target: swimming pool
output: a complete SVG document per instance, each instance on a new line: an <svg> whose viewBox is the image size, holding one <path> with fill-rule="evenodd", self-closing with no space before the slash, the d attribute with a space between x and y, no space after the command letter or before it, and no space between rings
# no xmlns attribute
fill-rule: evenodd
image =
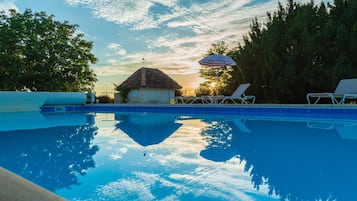
<svg viewBox="0 0 357 201"><path fill-rule="evenodd" d="M260 107L155 107L147 106L141 107L87 106L83 108L44 108L43 112L13 113L0 114L1 125L0 130L0 165L70 200L218 200L355 200L355 182L357 178L357 120L355 110L350 108ZM57 111L78 111L76 112L53 112Z"/></svg>

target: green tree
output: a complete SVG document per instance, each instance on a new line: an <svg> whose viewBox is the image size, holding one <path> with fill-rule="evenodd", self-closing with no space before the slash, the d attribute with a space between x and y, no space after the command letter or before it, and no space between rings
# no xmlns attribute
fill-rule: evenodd
<svg viewBox="0 0 357 201"><path fill-rule="evenodd" d="M239 67L243 72L245 80L240 77L236 74L231 74L233 80L251 82L250 92L256 95L259 102L284 103L306 103L305 95L310 92L333 91L338 81L343 78L357 77L357 58L353 55L357 55L357 1L353 0L335 0L334 5L321 3L320 5L314 5L313 2L305 4L299 4L289 0L286 9L279 3L278 10L267 15L267 22L263 25L259 23L257 19L253 20L250 31L236 49L232 51L231 55L237 62Z"/></svg>
<svg viewBox="0 0 357 201"><path fill-rule="evenodd" d="M0 90L20 90L26 87L33 90L44 91L80 91L92 86L96 80L96 76L93 71L89 68L90 63L95 63L97 59L91 52L93 44L83 39L84 35L75 30L79 25L70 25L67 21L63 22L55 21L53 16L48 16L45 12L35 13L28 9L22 14L18 13L14 10L10 10L10 14L6 15L1 11L0 16Z"/></svg>
<svg viewBox="0 0 357 201"><path fill-rule="evenodd" d="M234 73L234 68L227 66L213 67L209 67L203 66L200 70L200 77L204 78L205 80L196 91L196 96L203 95L215 95L216 91L218 90L221 95L224 94L224 95L231 94L233 91L230 86L230 82L229 81L232 77L231 73ZM225 54L229 55L229 50L228 45L224 42L220 42L216 43L213 43L205 56L207 56L215 54Z"/></svg>

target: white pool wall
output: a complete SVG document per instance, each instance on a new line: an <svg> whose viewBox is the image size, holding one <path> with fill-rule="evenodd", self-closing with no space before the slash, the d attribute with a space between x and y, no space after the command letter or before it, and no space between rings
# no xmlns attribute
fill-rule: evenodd
<svg viewBox="0 0 357 201"><path fill-rule="evenodd" d="M82 105L86 103L86 92L34 92L12 91L0 91L0 112L13 111L39 111L42 105Z"/></svg>

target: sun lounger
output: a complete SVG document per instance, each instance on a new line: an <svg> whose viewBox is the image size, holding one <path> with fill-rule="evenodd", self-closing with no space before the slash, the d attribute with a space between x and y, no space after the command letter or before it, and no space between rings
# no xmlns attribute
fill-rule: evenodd
<svg viewBox="0 0 357 201"><path fill-rule="evenodd" d="M205 96L197 97L190 102L190 103L194 103L199 101L204 104L222 104L226 102L227 101L229 101L235 104L240 103L248 104L249 103L255 103L256 96L247 96L245 95L245 91L249 88L250 84L251 83L240 84L239 86L233 93L231 96L225 96L221 95L215 96Z"/></svg>
<svg viewBox="0 0 357 201"><path fill-rule="evenodd" d="M307 93L306 97L308 104L311 104L312 100L315 99L314 103L313 104L317 104L322 98L326 98L330 99L332 104L344 104L346 99L357 99L357 78L352 78L354 79L344 79L340 80L334 92L332 93L328 92L318 93Z"/></svg>
<svg viewBox="0 0 357 201"><path fill-rule="evenodd" d="M175 102L179 104L185 104L193 100L194 97L190 96L176 96L175 98Z"/></svg>
<svg viewBox="0 0 357 201"><path fill-rule="evenodd" d="M251 95L249 96L245 95L246 90L249 88L250 84L251 83L244 83L246 84L242 84L231 94L233 95L229 96L217 97L218 100L216 101L220 104L222 104L226 102L227 101L231 101L231 102L236 104L239 103L247 104L251 103L254 104L255 102L256 97ZM237 101L238 99L238 103Z"/></svg>
<svg viewBox="0 0 357 201"><path fill-rule="evenodd" d="M179 96L175 97L175 99L177 103L190 104L196 103L209 104L222 104L226 102L226 101L230 101L235 104L240 103L248 104L249 103L253 103L254 105L256 97L254 96L247 96L245 95L245 91L249 88L250 84L251 83L244 83L246 84L241 84L233 93L231 96L225 96L221 95L215 96L207 96L189 97L185 97Z"/></svg>
<svg viewBox="0 0 357 201"><path fill-rule="evenodd" d="M212 96L198 96L200 97L196 97L187 103L193 104L194 103L210 104L214 103Z"/></svg>

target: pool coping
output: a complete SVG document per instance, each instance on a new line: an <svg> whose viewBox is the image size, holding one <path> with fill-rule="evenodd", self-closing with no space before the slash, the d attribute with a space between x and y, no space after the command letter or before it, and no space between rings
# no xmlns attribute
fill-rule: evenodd
<svg viewBox="0 0 357 201"><path fill-rule="evenodd" d="M46 189L12 172L1 167L0 168L0 186L2 187L0 190L0 196L1 200L22 201L24 200L29 201L65 201L65 199Z"/></svg>
<svg viewBox="0 0 357 201"><path fill-rule="evenodd" d="M357 105L351 105L347 104L343 105L323 104L316 105L300 104L260 104L248 105L244 104L240 105L221 105L215 104L211 105L193 104L195 105L183 104L164 104L160 105L150 104L88 104L86 105L77 105L55 106L44 106L40 109L42 113L64 112L91 112L98 113L121 112L134 112L157 113L171 113L189 115L229 115L251 117L268 117L283 118L287 117L300 118L310 118L337 119L357 119Z"/></svg>

